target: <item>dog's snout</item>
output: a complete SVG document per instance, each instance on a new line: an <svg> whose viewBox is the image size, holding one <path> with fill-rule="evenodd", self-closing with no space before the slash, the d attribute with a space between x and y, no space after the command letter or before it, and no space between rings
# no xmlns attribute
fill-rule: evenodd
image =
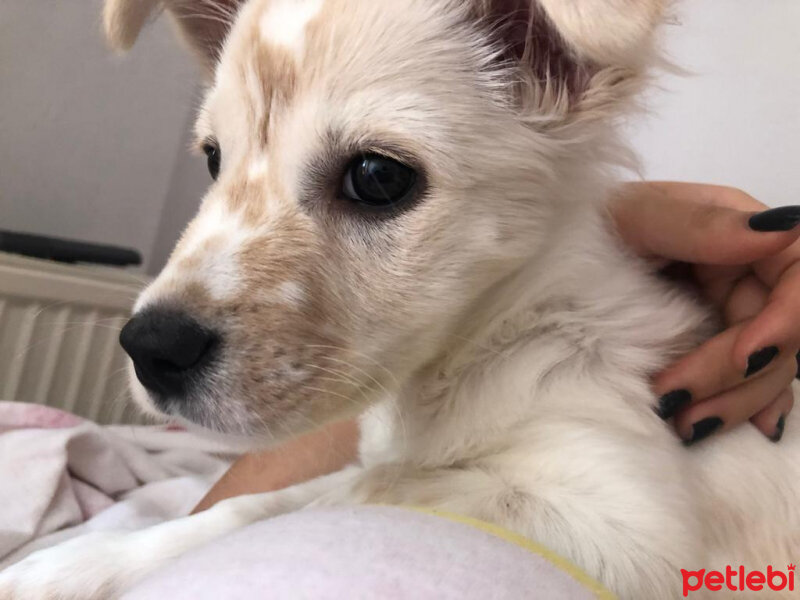
<svg viewBox="0 0 800 600"><path fill-rule="evenodd" d="M137 378L149 390L163 396L182 396L187 390L187 386L209 362L219 337L182 311L159 309L149 309L132 317L120 332L120 343L133 361Z"/></svg>

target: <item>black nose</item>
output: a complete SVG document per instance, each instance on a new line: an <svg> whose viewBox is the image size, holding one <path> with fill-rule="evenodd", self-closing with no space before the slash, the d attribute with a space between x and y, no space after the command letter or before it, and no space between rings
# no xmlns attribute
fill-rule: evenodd
<svg viewBox="0 0 800 600"><path fill-rule="evenodd" d="M218 336L181 311L152 308L135 315L123 328L120 334L120 343L133 361L137 378L149 390L163 396L179 396L186 392L188 384L199 375L202 368L208 364L218 341Z"/></svg>

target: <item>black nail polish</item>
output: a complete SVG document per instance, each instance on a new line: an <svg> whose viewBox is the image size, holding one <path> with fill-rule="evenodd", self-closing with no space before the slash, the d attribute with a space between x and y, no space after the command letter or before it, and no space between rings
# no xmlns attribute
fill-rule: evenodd
<svg viewBox="0 0 800 600"><path fill-rule="evenodd" d="M708 437L723 425L723 420L718 417L708 417L693 424L692 429L692 437L688 440L684 441L684 445L691 445Z"/></svg>
<svg viewBox="0 0 800 600"><path fill-rule="evenodd" d="M745 373L745 377L748 377L758 372L768 365L778 354L779 350L776 346L768 346L753 353L748 357L747 368Z"/></svg>
<svg viewBox="0 0 800 600"><path fill-rule="evenodd" d="M749 226L752 230L762 232L770 232L787 231L792 229L800 223L800 206L787 206L767 210L754 215L749 220Z"/></svg>
<svg viewBox="0 0 800 600"><path fill-rule="evenodd" d="M770 440L776 443L780 441L783 435L785 426L785 415L781 415L778 420L776 426L774 434L770 438Z"/></svg>
<svg viewBox="0 0 800 600"><path fill-rule="evenodd" d="M678 410L691 402L691 393L685 389L677 389L661 396L656 412L661 418L665 420L673 417Z"/></svg>

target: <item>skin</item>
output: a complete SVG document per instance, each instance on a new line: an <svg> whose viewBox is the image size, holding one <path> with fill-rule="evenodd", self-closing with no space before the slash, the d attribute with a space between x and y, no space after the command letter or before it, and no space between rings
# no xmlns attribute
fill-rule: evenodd
<svg viewBox="0 0 800 600"><path fill-rule="evenodd" d="M693 401L676 414L675 426L682 439L690 438L693 424L707 417L720 417L724 423L722 430L730 429L749 419L768 438L776 436L779 418L792 410L793 396L789 387L797 373L797 354L800 342L800 226L786 232L755 232L748 227L748 218L767 207L741 191L726 187L674 182L653 182L628 185L611 209L622 237L637 253L644 256L690 263L689 275L706 299L719 310L727 328L696 350L669 367L654 379L654 390L660 395L678 389L690 389ZM780 353L762 370L745 379L748 356L767 346L776 346Z"/></svg>
<svg viewBox="0 0 800 600"><path fill-rule="evenodd" d="M653 390L660 396L676 389L691 390L692 401L677 412L673 421L679 437L690 439L693 424L711 416L723 419L722 432L749 420L767 437L775 439L780 417L790 413L794 401L790 386L798 370L797 357L800 339L800 226L786 232L753 232L748 226L748 218L768 207L736 188L681 182L644 182L627 184L611 203L611 214L622 240L639 255L667 264L688 263L681 271L719 311L727 328L653 378ZM269 451L242 456L200 502L193 512L201 511L228 497L275 490L338 470L356 458L358 433L356 422L337 423L298 438ZM748 356L766 346L778 346L779 354L761 371L745 378Z"/></svg>
<svg viewBox="0 0 800 600"><path fill-rule="evenodd" d="M358 437L358 427L355 421L333 423L326 427L291 440L273 449L259 453L246 454L237 460L194 509L193 514L202 511L227 498L242 495L274 491L310 479L339 470L354 460L357 453Z"/></svg>

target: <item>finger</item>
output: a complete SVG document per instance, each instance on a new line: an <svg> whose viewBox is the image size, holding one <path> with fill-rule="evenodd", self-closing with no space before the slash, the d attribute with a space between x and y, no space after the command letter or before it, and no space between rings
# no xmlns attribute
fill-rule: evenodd
<svg viewBox="0 0 800 600"><path fill-rule="evenodd" d="M757 200L745 192L737 188L711 184L669 181L649 181L629 184L646 187L648 191L655 190L663 195L683 201L688 201L736 209L748 212L759 212L769 208L767 205Z"/></svg>
<svg viewBox="0 0 800 600"><path fill-rule="evenodd" d="M647 257L664 257L685 262L730 265L749 263L777 253L789 246L800 237L800 228L796 227L780 231L756 231L748 225L753 213L723 206L689 200L678 200L656 184L640 184L624 188L610 205L612 216L622 238L640 254ZM784 228L789 221L787 216L780 225ZM770 225L770 218L762 219L762 224ZM800 225L800 208L796 220Z"/></svg>
<svg viewBox="0 0 800 600"><path fill-rule="evenodd" d="M768 346L776 346L780 348L800 348L800 263L796 263L784 277L770 295L766 306L741 332L733 349L735 362L740 366L745 364L748 358L756 349Z"/></svg>
<svg viewBox="0 0 800 600"><path fill-rule="evenodd" d="M728 329L708 341L657 376L654 382L654 389L660 396L658 414L665 419L674 416L675 412L693 402L697 402L738 386L747 379L755 379L764 376L777 367L780 350L773 346L763 348L751 354L745 367L741 367L733 359L733 346L745 323ZM791 356L781 357L788 360Z"/></svg>
<svg viewBox="0 0 800 600"><path fill-rule="evenodd" d="M689 444L695 443L717 432L729 429L745 421L763 409L789 387L795 375L795 366L792 360L783 360L772 372L691 406L676 415L675 426L682 439Z"/></svg>
<svg viewBox="0 0 800 600"><path fill-rule="evenodd" d="M771 403L751 418L751 422L767 437L774 442L780 441L784 431L786 417L793 408L794 400L792 389L786 389Z"/></svg>
<svg viewBox="0 0 800 600"><path fill-rule="evenodd" d="M755 275L749 275L740 279L729 289L726 297L722 304L723 314L726 323L733 324L752 319L760 313L768 302L769 290Z"/></svg>
<svg viewBox="0 0 800 600"><path fill-rule="evenodd" d="M733 289L741 280L753 272L749 265L724 266L697 264L692 266L692 275L699 289L707 300L717 307L724 307Z"/></svg>
<svg viewBox="0 0 800 600"><path fill-rule="evenodd" d="M752 267L758 277L770 288L776 287L781 280L788 273L786 272L800 261L800 241L792 244L778 253L759 259L752 263Z"/></svg>
<svg viewBox="0 0 800 600"><path fill-rule="evenodd" d="M726 323L733 324L755 317L763 308L767 304L770 292L768 287L746 267L717 267L706 265L694 265L694 278L705 298L722 311Z"/></svg>

